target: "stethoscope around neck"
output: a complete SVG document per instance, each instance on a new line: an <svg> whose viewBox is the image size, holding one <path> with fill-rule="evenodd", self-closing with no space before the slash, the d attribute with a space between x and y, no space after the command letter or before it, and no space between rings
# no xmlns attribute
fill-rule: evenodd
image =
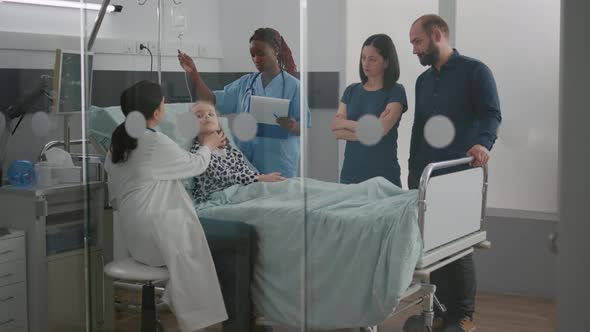
<svg viewBox="0 0 590 332"><path fill-rule="evenodd" d="M254 95L254 82L255 84L257 78L261 75L261 72L257 72L252 79L242 98L241 104L242 108L246 113L250 113L250 105L249 101L251 96ZM285 95L285 82L284 69L283 71L282 68L280 73L282 77L282 89L281 98L286 100Z"/></svg>

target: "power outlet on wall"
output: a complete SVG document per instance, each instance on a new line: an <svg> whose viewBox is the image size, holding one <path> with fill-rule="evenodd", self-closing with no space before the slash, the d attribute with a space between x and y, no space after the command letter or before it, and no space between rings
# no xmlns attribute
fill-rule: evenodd
<svg viewBox="0 0 590 332"><path fill-rule="evenodd" d="M136 44L136 54L143 55L149 55L149 51L144 48L142 51L141 46L142 44L147 47L151 51L153 55L156 55L156 50L157 46L155 41L137 41Z"/></svg>
<svg viewBox="0 0 590 332"><path fill-rule="evenodd" d="M136 41L136 52L135 54L145 55L149 55L149 53L144 48L142 51L141 46L142 44L148 46L148 42L146 41Z"/></svg>

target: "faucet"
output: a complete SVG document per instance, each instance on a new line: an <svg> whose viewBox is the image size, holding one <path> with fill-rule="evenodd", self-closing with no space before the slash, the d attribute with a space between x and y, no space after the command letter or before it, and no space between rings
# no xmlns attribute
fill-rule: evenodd
<svg viewBox="0 0 590 332"><path fill-rule="evenodd" d="M63 141L50 141L44 146L39 155L37 161L42 161L46 152L50 149L54 147L61 146L65 146L65 142ZM85 139L80 139L78 140L72 140L71 139L70 144L79 145L89 142L89 140Z"/></svg>

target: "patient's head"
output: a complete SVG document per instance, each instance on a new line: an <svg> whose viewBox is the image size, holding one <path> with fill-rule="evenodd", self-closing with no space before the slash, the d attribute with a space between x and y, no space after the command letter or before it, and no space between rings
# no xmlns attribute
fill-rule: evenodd
<svg viewBox="0 0 590 332"><path fill-rule="evenodd" d="M192 111L196 116L198 120L199 132L198 136L195 139L195 141L201 141L203 137L216 133L219 134L223 133L215 108L212 103L204 102L197 102L192 106Z"/></svg>
<svg viewBox="0 0 590 332"><path fill-rule="evenodd" d="M192 111L196 116L199 122L199 131L200 135L206 134L210 134L221 130L218 119L216 111L214 107L211 103L203 102L197 102L192 106Z"/></svg>

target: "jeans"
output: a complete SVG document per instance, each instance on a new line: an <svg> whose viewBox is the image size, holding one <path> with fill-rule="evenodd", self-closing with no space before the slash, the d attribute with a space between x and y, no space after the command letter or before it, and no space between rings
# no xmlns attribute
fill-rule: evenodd
<svg viewBox="0 0 590 332"><path fill-rule="evenodd" d="M475 298L477 290L476 274L473 256L474 255L470 254L436 271L432 272L431 277L431 282L437 287L436 294L440 302L447 307L447 312L443 313L435 306L436 315L452 321L461 319L465 316L473 317L475 310ZM418 189L421 172L414 172L410 171L408 178L408 187L411 189Z"/></svg>

